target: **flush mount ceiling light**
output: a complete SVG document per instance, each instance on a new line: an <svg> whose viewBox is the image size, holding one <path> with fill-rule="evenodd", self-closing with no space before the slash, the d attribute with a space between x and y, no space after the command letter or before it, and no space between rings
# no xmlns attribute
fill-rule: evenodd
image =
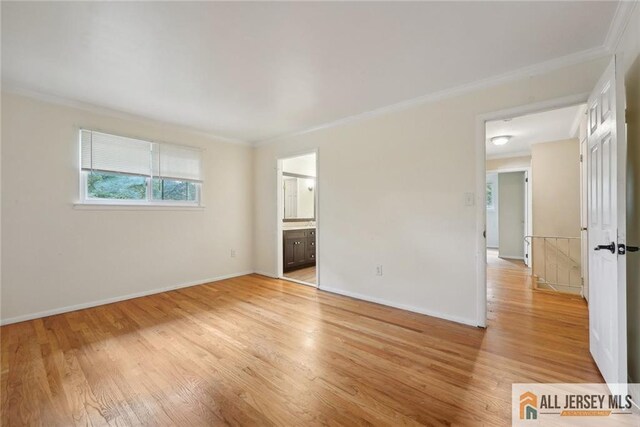
<svg viewBox="0 0 640 427"><path fill-rule="evenodd" d="M497 136L490 138L490 139L493 144L498 146L507 144L511 138L511 135L503 135L501 136Z"/></svg>

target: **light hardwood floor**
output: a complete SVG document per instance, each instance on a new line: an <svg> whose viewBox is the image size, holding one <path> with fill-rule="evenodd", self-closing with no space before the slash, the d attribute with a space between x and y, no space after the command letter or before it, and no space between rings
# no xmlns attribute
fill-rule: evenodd
<svg viewBox="0 0 640 427"><path fill-rule="evenodd" d="M308 267L284 273L285 277L305 282L307 283L316 284L316 266L311 266L313 267Z"/></svg>
<svg viewBox="0 0 640 427"><path fill-rule="evenodd" d="M527 270L517 263L489 258L489 328L484 330L327 293L302 285L251 275L2 327L2 359L1 363L2 425L169 425L192 426L227 424L264 425L370 424L379 425L510 425L511 382L602 382L588 352L587 305L580 299L531 292L527 287Z"/></svg>

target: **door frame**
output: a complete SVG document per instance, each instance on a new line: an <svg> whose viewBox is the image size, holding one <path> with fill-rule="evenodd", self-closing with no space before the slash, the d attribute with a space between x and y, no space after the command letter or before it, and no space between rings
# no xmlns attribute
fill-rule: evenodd
<svg viewBox="0 0 640 427"><path fill-rule="evenodd" d="M495 173L497 174L515 172L524 172L526 177L528 180L528 185L526 185L525 194L525 225L524 236L532 235L533 231L533 223L532 219L533 213L532 205L533 199L533 193L531 184L532 182L532 171L530 166L528 167L502 168L486 170L485 174ZM528 253L529 256L524 259L525 264L530 267L532 263L532 252L530 249ZM498 220L499 222L499 215Z"/></svg>
<svg viewBox="0 0 640 427"><path fill-rule="evenodd" d="M321 258L320 235L319 182L320 173L319 162L319 148L313 148L306 150L291 152L281 155L276 158L276 240L276 268L277 278L320 289L320 264ZM283 213L284 209L283 178L283 173L282 166L283 160L302 156L311 154L315 154L315 172L316 172L314 192L316 239L316 285L284 276L283 258Z"/></svg>
<svg viewBox="0 0 640 427"><path fill-rule="evenodd" d="M484 235L486 227L486 208L485 204L486 180L486 122L504 119L566 107L588 102L590 91L578 94L561 97L482 114L476 116L476 133L475 137L476 147L476 239L476 275L477 279L476 286L476 299L477 303L476 312L476 322L479 327L487 327L487 274L486 239Z"/></svg>

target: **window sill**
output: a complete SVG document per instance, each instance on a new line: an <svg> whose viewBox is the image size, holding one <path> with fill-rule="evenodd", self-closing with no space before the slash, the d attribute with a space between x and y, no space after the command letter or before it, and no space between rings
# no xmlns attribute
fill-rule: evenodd
<svg viewBox="0 0 640 427"><path fill-rule="evenodd" d="M93 203L90 202L86 203L74 203L73 208L79 210L115 210L138 211L158 210L163 211L203 211L206 206L198 205L181 205L159 204L137 204L115 203Z"/></svg>

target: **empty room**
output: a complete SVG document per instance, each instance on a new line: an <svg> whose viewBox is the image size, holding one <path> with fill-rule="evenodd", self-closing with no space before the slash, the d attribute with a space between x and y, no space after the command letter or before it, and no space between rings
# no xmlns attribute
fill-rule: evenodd
<svg viewBox="0 0 640 427"><path fill-rule="evenodd" d="M640 1L383 2L1 1L0 260L0 426L419 425L588 425L599 426L640 425Z"/></svg>

